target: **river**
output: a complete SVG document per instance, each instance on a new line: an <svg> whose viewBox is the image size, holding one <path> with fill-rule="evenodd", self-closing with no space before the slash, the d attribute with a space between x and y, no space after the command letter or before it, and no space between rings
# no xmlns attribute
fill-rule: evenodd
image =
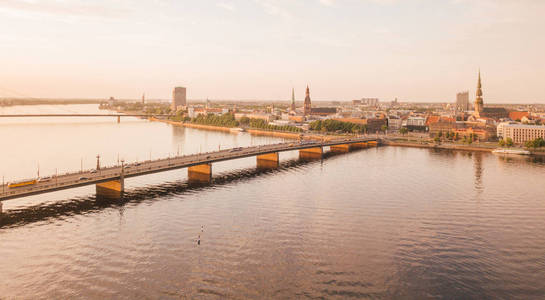
<svg viewBox="0 0 545 300"><path fill-rule="evenodd" d="M127 195L122 201L96 201L92 186L4 201L4 215L0 216L0 298L48 299L53 298L198 298L265 299L269 298L490 299L541 299L545 293L545 218L544 181L545 163L540 159L519 157L505 158L493 154L395 147L378 147L335 155L316 161L300 161L296 152L280 153L281 165L277 170L265 171L255 169L255 157L214 164L214 184L207 186L189 186L185 169L126 179ZM103 165L115 164L118 158L133 161L233 147L280 142L278 138L198 130L132 118L122 118L120 125L111 117L96 118L0 119L1 152L0 174L8 180L30 177L45 175L95 167L98 153ZM0 107L0 114L15 113L99 112L96 105Z"/></svg>

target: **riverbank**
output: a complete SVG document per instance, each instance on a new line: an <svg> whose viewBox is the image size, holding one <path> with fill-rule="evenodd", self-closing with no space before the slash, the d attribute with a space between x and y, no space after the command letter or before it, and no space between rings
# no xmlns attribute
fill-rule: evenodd
<svg viewBox="0 0 545 300"><path fill-rule="evenodd" d="M455 150L470 151L491 152L498 147L475 146L465 145L443 144L434 144L414 142L404 141L405 142L395 141L383 140L383 145L403 147L425 148L436 149Z"/></svg>
<svg viewBox="0 0 545 300"><path fill-rule="evenodd" d="M308 140L321 140L327 141L335 139L341 138L341 136L325 136L312 134L308 135L303 134L299 133L287 132L271 131L259 129L247 129L246 132L253 135L278 137L281 138L298 140L302 136L303 139ZM150 121L167 123L175 126L179 126L193 128L197 129L217 131L228 132L232 132L233 128L217 126L197 124L184 122L178 122L170 120L160 119L150 117L149 119Z"/></svg>

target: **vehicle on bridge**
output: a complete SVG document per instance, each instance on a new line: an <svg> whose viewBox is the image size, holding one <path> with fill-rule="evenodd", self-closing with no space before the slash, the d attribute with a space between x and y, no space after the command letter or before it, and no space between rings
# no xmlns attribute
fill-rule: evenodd
<svg viewBox="0 0 545 300"><path fill-rule="evenodd" d="M8 188L14 188L26 186L31 185L33 185L37 183L37 180L35 179L24 179L26 180L22 180L8 183Z"/></svg>

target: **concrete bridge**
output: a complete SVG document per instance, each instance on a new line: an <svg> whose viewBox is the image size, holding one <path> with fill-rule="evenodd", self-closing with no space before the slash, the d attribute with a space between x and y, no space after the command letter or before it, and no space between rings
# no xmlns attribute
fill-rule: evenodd
<svg viewBox="0 0 545 300"><path fill-rule="evenodd" d="M321 159L324 151L324 147L330 147L330 152L345 153L353 149L372 147L377 146L380 141L375 138L353 138L351 139L340 139L321 142L317 141L290 142L256 146L235 148L212 152L172 157L129 164L122 164L111 167L101 168L97 160L97 169L59 175L48 176L24 181L30 184L11 188L9 183L0 185L0 214L2 208L1 201L77 187L95 184L97 196L116 199L122 197L124 190L124 179L132 177L183 168L188 168L188 180L192 183L210 183L212 179L212 163L247 157L256 156L257 168L277 168L279 164L279 152L298 150L301 159Z"/></svg>
<svg viewBox="0 0 545 300"><path fill-rule="evenodd" d="M117 122L119 123L121 117L139 117L143 118L158 117L168 117L171 115L161 114L104 114L68 114L63 114L0 114L0 118L17 118L40 117L117 117Z"/></svg>

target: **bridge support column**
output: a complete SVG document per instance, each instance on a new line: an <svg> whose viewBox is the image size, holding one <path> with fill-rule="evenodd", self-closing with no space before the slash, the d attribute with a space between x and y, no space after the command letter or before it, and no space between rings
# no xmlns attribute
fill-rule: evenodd
<svg viewBox="0 0 545 300"><path fill-rule="evenodd" d="M188 168L188 179L190 183L210 183L212 179L212 164L210 163L207 163L203 164L192 166Z"/></svg>
<svg viewBox="0 0 545 300"><path fill-rule="evenodd" d="M359 143L354 143L353 142L352 147L356 149L360 149L367 148L368 147L368 143L366 142L363 142Z"/></svg>
<svg viewBox="0 0 545 300"><path fill-rule="evenodd" d="M271 169L278 168L279 164L279 154L280 153L276 152L272 153L260 155L256 156L257 166L257 168L264 169Z"/></svg>
<svg viewBox="0 0 545 300"><path fill-rule="evenodd" d="M330 148L331 152L338 153L346 153L350 151L351 149L351 144L340 144L338 145L330 146Z"/></svg>
<svg viewBox="0 0 545 300"><path fill-rule="evenodd" d="M120 121L120 116L117 116L117 122L119 125Z"/></svg>
<svg viewBox="0 0 545 300"><path fill-rule="evenodd" d="M323 154L323 148L321 147L313 147L315 148L311 148L303 149L299 150L299 158L302 159L321 159Z"/></svg>
<svg viewBox="0 0 545 300"><path fill-rule="evenodd" d="M121 180L115 180L96 184L96 195L99 197L107 198L112 199L120 199L122 196L124 192L124 179L119 179Z"/></svg>

